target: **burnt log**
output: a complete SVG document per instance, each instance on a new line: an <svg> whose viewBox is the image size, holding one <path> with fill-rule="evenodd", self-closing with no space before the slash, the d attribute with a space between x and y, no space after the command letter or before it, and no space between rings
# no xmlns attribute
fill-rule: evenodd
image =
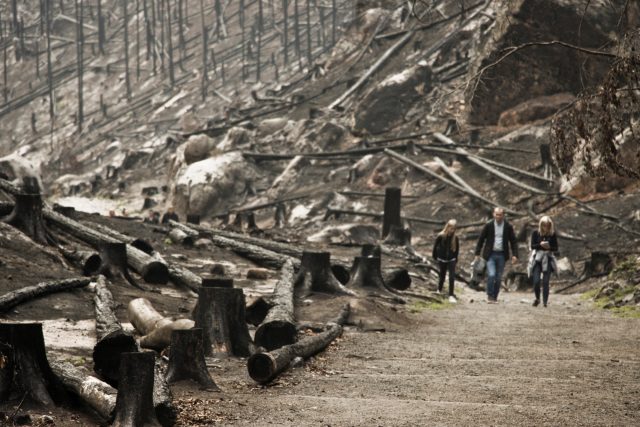
<svg viewBox="0 0 640 427"><path fill-rule="evenodd" d="M96 284L94 302L95 306L96 332L98 342L94 347L92 356L94 363L94 371L112 386L117 387L120 363L120 357L122 353L134 352L138 350L135 339L129 334L124 331L114 312L114 302L113 297L107 286L107 282L105 276L99 276Z"/></svg>
<svg viewBox="0 0 640 427"><path fill-rule="evenodd" d="M217 354L232 356L247 357L254 353L255 347L251 339L246 322L244 290L235 288L203 287L198 290L198 301L193 313L195 327L203 329L205 353L208 357Z"/></svg>
<svg viewBox="0 0 640 427"><path fill-rule="evenodd" d="M21 192L14 193L15 203L13 210L3 221L18 229L28 236L36 242L44 245L48 244L47 234L45 224L43 220L43 202L38 183L35 177L25 177Z"/></svg>
<svg viewBox="0 0 640 427"><path fill-rule="evenodd" d="M14 355L13 348L9 344L0 342L0 402L4 402L9 399L11 392L11 387L14 374Z"/></svg>
<svg viewBox="0 0 640 427"><path fill-rule="evenodd" d="M172 427L176 422L178 413L177 409L173 402L173 397L166 379L166 373L161 358L155 358L154 369L153 396L153 404L155 411L156 417L163 427Z"/></svg>
<svg viewBox="0 0 640 427"><path fill-rule="evenodd" d="M155 355L151 352L122 353L119 377L120 381L117 395L115 412L114 427L155 426L159 425L154 408L153 401Z"/></svg>
<svg viewBox="0 0 640 427"><path fill-rule="evenodd" d="M273 304L262 324L257 329L255 333L255 341L256 345L264 348L269 351L294 343L296 339L296 330L294 312L294 270L291 262L286 262L282 269L280 279L276 285L271 300Z"/></svg>
<svg viewBox="0 0 640 427"><path fill-rule="evenodd" d="M355 294L343 286L334 275L331 269L330 256L330 252L309 252L305 251L302 256L301 267L295 282L296 287L300 288L305 292L317 292L338 294L351 295Z"/></svg>
<svg viewBox="0 0 640 427"><path fill-rule="evenodd" d="M117 390L108 384L92 376L68 362L56 361L51 361L51 369L63 385L67 391L76 396L86 405L90 407L101 417L107 421L112 421L116 405Z"/></svg>
<svg viewBox="0 0 640 427"><path fill-rule="evenodd" d="M0 313L6 312L17 305L44 295L87 286L91 282L91 278L74 278L40 283L36 285L24 287L0 296Z"/></svg>
<svg viewBox="0 0 640 427"><path fill-rule="evenodd" d="M173 264L168 264L169 279L175 284L179 286L185 287L196 293L202 285L202 278L189 270L185 268L177 266Z"/></svg>
<svg viewBox="0 0 640 427"><path fill-rule="evenodd" d="M173 243L180 244L187 246L193 246L194 242L194 238L178 228L174 228L170 230L167 236Z"/></svg>
<svg viewBox="0 0 640 427"><path fill-rule="evenodd" d="M288 368L293 359L300 357L305 359L314 355L325 349L331 342L342 334L343 328L341 324L332 322L327 325L326 331L303 339L293 344L285 346L271 352L256 353L248 359L247 366L249 375L257 382L265 384L270 382L274 379L282 372ZM342 315L346 311L348 314L349 308L344 308L338 318L344 322L349 315ZM349 307L348 303L345 307Z"/></svg>
<svg viewBox="0 0 640 427"><path fill-rule="evenodd" d="M272 306L273 305L263 297L250 297L247 302L245 314L245 318L247 323L255 326L259 326L263 322Z"/></svg>
<svg viewBox="0 0 640 427"><path fill-rule="evenodd" d="M197 328L186 330L176 330L172 331L169 361L166 377L167 382L171 383L187 379L197 382L203 389L215 391L219 391L219 388L211 377L207 369L204 353L204 346L202 329Z"/></svg>
<svg viewBox="0 0 640 427"><path fill-rule="evenodd" d="M189 319L180 319L174 320L170 318L166 318L156 311L151 304L146 298L138 298L131 301L128 306L128 318L135 329L143 335L139 341L140 346L144 348L148 348L160 351L167 347L170 343L172 330L189 329L194 326L194 322Z"/></svg>
<svg viewBox="0 0 640 427"><path fill-rule="evenodd" d="M403 291L409 288L412 282L412 280L407 269L401 268L391 268L387 269L383 269L382 272L383 283L384 283L386 287L391 288L397 290Z"/></svg>
<svg viewBox="0 0 640 427"><path fill-rule="evenodd" d="M75 251L62 250L63 256L73 264L73 265L82 270L82 274L86 276L94 275L99 273L102 263L102 259L98 252L88 251L73 250Z"/></svg>
<svg viewBox="0 0 640 427"><path fill-rule="evenodd" d="M41 323L1 323L0 328L0 343L11 346L13 350L15 373L10 390L26 395L35 402L42 405L48 406L60 403L66 395L61 383L53 373L47 360Z"/></svg>
<svg viewBox="0 0 640 427"><path fill-rule="evenodd" d="M126 245L127 258L127 262L146 282L156 284L166 284L169 278L168 269L166 263L145 253L129 244ZM117 239L99 232L87 226L53 211L45 208L44 213L45 219L57 227L83 241L95 248L99 248L103 242L118 243Z"/></svg>

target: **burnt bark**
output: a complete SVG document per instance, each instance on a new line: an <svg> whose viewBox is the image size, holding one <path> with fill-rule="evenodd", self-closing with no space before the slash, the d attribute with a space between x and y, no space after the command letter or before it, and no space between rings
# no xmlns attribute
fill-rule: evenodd
<svg viewBox="0 0 640 427"><path fill-rule="evenodd" d="M0 402L4 402L9 399L11 392L11 387L14 374L14 355L13 348L9 344L0 342Z"/></svg>
<svg viewBox="0 0 640 427"><path fill-rule="evenodd" d="M401 225L397 225L393 224L390 229L384 241L385 244L395 246L411 246L411 231L409 228L405 228Z"/></svg>
<svg viewBox="0 0 640 427"><path fill-rule="evenodd" d="M203 336L202 329L197 328L186 330L176 330L172 331L169 361L166 378L168 383L172 383L182 380L189 379L195 381L203 388L208 390L219 391L219 388L209 374L205 361Z"/></svg>
<svg viewBox="0 0 640 427"><path fill-rule="evenodd" d="M403 291L409 288L412 282L412 280L407 269L401 268L392 268L388 269L383 269L382 273L383 283L388 287L397 290Z"/></svg>
<svg viewBox="0 0 640 427"><path fill-rule="evenodd" d="M140 288L140 287L131 275L128 270L126 244L121 242L104 242L98 246L102 262L100 269L100 273L111 279L114 279L120 277L135 287Z"/></svg>
<svg viewBox="0 0 640 427"><path fill-rule="evenodd" d="M383 279L381 271L381 259L377 257L358 257L360 258L353 263L356 265L356 269L350 281L347 285L350 288L355 289L359 289L379 295L379 296L390 297L396 302L405 302L394 294L386 285Z"/></svg>
<svg viewBox="0 0 640 427"><path fill-rule="evenodd" d="M156 416L160 423L164 427L172 427L176 422L178 413L177 409L173 402L173 397L166 379L166 373L162 362L160 358L156 358L154 366L153 399L153 403Z"/></svg>
<svg viewBox="0 0 640 427"><path fill-rule="evenodd" d="M169 276L170 280L175 284L179 286L185 287L189 289L194 292L196 292L202 284L202 278L189 270L172 264L168 265Z"/></svg>
<svg viewBox="0 0 640 427"><path fill-rule="evenodd" d="M117 390L108 384L92 376L68 362L56 361L51 361L51 367L53 372L68 391L76 396L85 404L90 407L99 415L108 422L113 419L116 404Z"/></svg>
<svg viewBox="0 0 640 427"><path fill-rule="evenodd" d="M194 310L195 327L203 329L205 354L209 356L216 354L232 356L246 357L252 354L255 346L251 340L246 322L244 293L242 289L211 287L201 287L198 292L198 302Z"/></svg>
<svg viewBox="0 0 640 427"><path fill-rule="evenodd" d="M97 252L89 251L85 251L73 250L75 251L62 250L63 254L66 259L70 261L73 265L82 270L82 274L86 276L94 275L98 273L102 264L102 260L100 256Z"/></svg>
<svg viewBox="0 0 640 427"><path fill-rule="evenodd" d="M180 244L187 246L193 246L194 242L194 238L183 231L177 228L173 228L168 234L167 236L173 243Z"/></svg>
<svg viewBox="0 0 640 427"><path fill-rule="evenodd" d="M251 356L247 363L248 372L252 379L260 383L269 383L274 379L282 372L287 369L293 359L297 357L307 358L325 349L333 340L341 335L343 328L341 324L335 323L329 323L326 331L310 337L301 340L294 344L285 346L271 352L257 353ZM349 312L348 303L343 309L338 319L344 322L348 316L343 315L344 311Z"/></svg>
<svg viewBox="0 0 640 427"><path fill-rule="evenodd" d="M294 343L296 339L296 331L294 311L294 270L291 262L286 262L282 268L281 276L275 287L272 299L273 304L262 324L257 329L255 333L255 341L256 345L264 348L269 351Z"/></svg>
<svg viewBox="0 0 640 427"><path fill-rule="evenodd" d="M32 286L27 286L0 296L0 313L4 313L19 304L37 298L41 296L86 286L91 282L91 278L72 278L40 283Z"/></svg>
<svg viewBox="0 0 640 427"><path fill-rule="evenodd" d="M332 293L350 295L354 295L353 292L345 288L334 275L331 269L330 256L330 252L309 252L305 251L302 256L301 267L295 282L297 287L299 287L305 292L313 292Z"/></svg>
<svg viewBox="0 0 640 427"><path fill-rule="evenodd" d="M43 244L48 244L46 229L43 219L43 203L38 184L36 179L32 177L25 177L22 191L14 195L15 199L15 205L13 210L10 215L2 220L20 230L36 242Z"/></svg>
<svg viewBox="0 0 640 427"><path fill-rule="evenodd" d="M133 352L137 351L137 345L134 338L129 334L125 333L114 312L114 302L113 297L107 286L107 279L103 276L99 276L96 285L94 301L95 305L96 333L98 341L93 350L94 371L112 386L117 387L121 354L128 352Z"/></svg>
<svg viewBox="0 0 640 427"><path fill-rule="evenodd" d="M21 394L25 394L36 403L48 406L61 402L65 398L65 393L60 382L52 372L46 356L45 346L41 323L1 323L0 328L0 342L13 348L15 372L11 389Z"/></svg>
<svg viewBox="0 0 640 427"><path fill-rule="evenodd" d="M120 383L117 395L114 421L112 425L116 427L147 426L159 426L153 403L154 373L155 355L151 352L132 352L121 354L120 374Z"/></svg>

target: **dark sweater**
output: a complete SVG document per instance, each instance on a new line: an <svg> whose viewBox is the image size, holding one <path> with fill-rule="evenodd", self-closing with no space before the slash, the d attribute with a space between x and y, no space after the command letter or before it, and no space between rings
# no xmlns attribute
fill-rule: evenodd
<svg viewBox="0 0 640 427"><path fill-rule="evenodd" d="M447 261L457 260L459 252L459 241L457 236L454 236L456 249L455 251L451 250L451 236L441 235L443 234L438 234L434 246L432 255L434 259L442 261Z"/></svg>
<svg viewBox="0 0 640 427"><path fill-rule="evenodd" d="M553 252L557 252L558 248L557 238L555 233L549 236L541 236L538 230L534 230L531 236L531 250L549 250ZM545 249L540 246L541 241L547 241L550 245L549 249Z"/></svg>
<svg viewBox="0 0 640 427"><path fill-rule="evenodd" d="M495 240L495 232L494 219L484 225L476 247L475 254L477 256L481 255L483 259L488 260L493 248ZM505 257L509 258L512 251L514 257L518 257L518 248L515 233L512 225L505 220L504 219L503 236L503 249Z"/></svg>

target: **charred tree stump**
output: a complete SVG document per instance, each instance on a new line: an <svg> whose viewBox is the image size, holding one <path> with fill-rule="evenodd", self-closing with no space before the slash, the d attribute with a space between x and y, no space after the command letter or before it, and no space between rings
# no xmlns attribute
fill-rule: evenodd
<svg viewBox="0 0 640 427"><path fill-rule="evenodd" d="M407 269L401 268L393 268L391 269L384 269L382 272L383 283L389 288L402 291L408 289L412 282L412 280Z"/></svg>
<svg viewBox="0 0 640 427"><path fill-rule="evenodd" d="M394 302L403 302L405 301L393 294L391 290L386 286L383 280L381 270L381 259L377 257L358 257L361 258L353 263L357 266L356 270L347 286L353 289L361 289L370 292L379 296L389 297L393 298Z"/></svg>
<svg viewBox="0 0 640 427"><path fill-rule="evenodd" d="M192 224L199 225L200 223L200 215L194 214L190 214L186 216L186 221L188 224Z"/></svg>
<svg viewBox="0 0 640 427"><path fill-rule="evenodd" d="M73 251L63 250L63 256L78 268L82 270L82 274L86 276L91 276L99 273L102 263L102 259L97 252L87 251L79 251L77 250Z"/></svg>
<svg viewBox="0 0 640 427"><path fill-rule="evenodd" d="M286 205L282 203L280 203L276 205L276 209L274 218L275 222L275 227L278 228L283 228L287 223L287 218Z"/></svg>
<svg viewBox="0 0 640 427"><path fill-rule="evenodd" d="M203 389L215 391L219 391L219 388L209 374L205 361L203 337L202 329L198 328L187 330L176 330L172 331L169 361L166 378L167 382L171 383L186 379L190 379L200 384Z"/></svg>
<svg viewBox="0 0 640 427"><path fill-rule="evenodd" d="M43 203L37 180L32 177L25 177L22 189L22 191L14 195L15 199L15 205L13 211L3 221L20 230L36 242L47 245L48 241L45 224L43 220Z"/></svg>
<svg viewBox="0 0 640 427"><path fill-rule="evenodd" d="M166 318L156 311L151 304L146 298L138 298L131 301L128 306L128 317L133 327L143 335L139 341L141 347L145 348L149 348L160 351L167 347L170 343L172 330L180 329L189 329L194 326L194 322L189 319L180 319L174 320L170 318Z"/></svg>
<svg viewBox="0 0 640 427"><path fill-rule="evenodd" d="M361 257L355 257L350 270L350 278L354 275L358 267L359 260L364 257L374 257L381 258L382 251L379 245L371 244L364 244L361 249Z"/></svg>
<svg viewBox="0 0 640 427"><path fill-rule="evenodd" d="M384 240L385 244L393 246L411 246L411 230L394 224L391 227L388 234Z"/></svg>
<svg viewBox="0 0 640 427"><path fill-rule="evenodd" d="M340 264L331 264L331 271L336 278L342 285L346 285L349 281L351 276L350 269L344 265Z"/></svg>
<svg viewBox="0 0 640 427"><path fill-rule="evenodd" d="M401 192L400 188L390 187L392 188L385 188L384 211L382 233L382 238L386 238L390 231L393 225L400 227L402 227L401 220Z"/></svg>
<svg viewBox="0 0 640 427"><path fill-rule="evenodd" d="M255 341L256 345L264 348L269 351L294 343L296 339L296 330L294 312L294 270L291 262L286 262L282 269L281 276L275 287L272 300L274 304L268 313L262 324L258 327L255 333Z"/></svg>
<svg viewBox="0 0 640 427"><path fill-rule="evenodd" d="M159 425L153 405L154 373L155 355L151 352L122 353L119 377L120 381L117 395L115 412L114 427L153 426Z"/></svg>
<svg viewBox="0 0 640 427"><path fill-rule="evenodd" d="M68 362L56 361L52 361L51 366L53 372L68 391L76 396L85 404L90 407L101 417L108 422L113 419L116 404L117 390L108 384L92 376Z"/></svg>
<svg viewBox="0 0 640 427"><path fill-rule="evenodd" d="M12 346L8 344L0 342L0 402L4 402L9 399L11 392L11 387L14 374L14 354Z"/></svg>
<svg viewBox="0 0 640 427"><path fill-rule="evenodd" d="M213 287L201 287L199 291L198 301L193 314L195 321L195 327L203 329L205 354L209 356L216 354L222 354L232 356L246 357L254 353L254 346L251 340L246 322L244 293L242 289Z"/></svg>
<svg viewBox="0 0 640 427"><path fill-rule="evenodd" d="M207 287L230 288L234 288L234 282L232 278L218 277L207 277L202 279L202 287Z"/></svg>
<svg viewBox="0 0 640 427"><path fill-rule="evenodd" d="M0 327L0 343L11 346L13 350L15 373L12 384L11 389L20 393L26 394L35 402L46 406L61 402L65 395L62 386L51 370L46 355L44 339L42 331L42 323L2 323Z"/></svg>
<svg viewBox="0 0 640 427"><path fill-rule="evenodd" d="M582 277L595 277L605 275L611 272L612 268L613 270L614 263L611 255L605 252L595 251L591 253L591 258L585 262Z"/></svg>
<svg viewBox="0 0 640 427"><path fill-rule="evenodd" d="M22 302L34 299L41 296L87 286L91 282L91 278L73 278L47 282L43 282L36 285L24 287L0 296L0 313L4 313Z"/></svg>
<svg viewBox="0 0 640 427"><path fill-rule="evenodd" d="M126 244L119 242L105 242L100 245L100 255L103 262L100 268L100 273L104 275L110 279L114 279L118 277L122 278L135 287L141 288L130 274L128 270Z"/></svg>
<svg viewBox="0 0 640 427"><path fill-rule="evenodd" d="M173 402L173 397L166 379L166 373L162 362L160 358L156 358L154 366L153 400L153 404L155 411L156 417L163 427L172 427L176 421L178 413L177 409Z"/></svg>
<svg viewBox="0 0 640 427"><path fill-rule="evenodd" d="M351 291L345 288L334 275L331 269L330 256L330 252L309 252L305 251L302 255L301 267L295 282L297 287L301 287L306 292L312 292L333 293L349 295L355 295Z"/></svg>
<svg viewBox="0 0 640 427"><path fill-rule="evenodd" d="M117 387L120 363L120 357L122 353L134 352L138 349L134 338L129 334L125 333L114 312L114 305L113 297L107 286L107 282L105 276L99 276L96 285L94 301L95 305L96 333L98 341L93 350L94 371L112 386Z"/></svg>
<svg viewBox="0 0 640 427"><path fill-rule="evenodd" d="M333 340L341 335L343 328L341 324L335 323L329 323L326 331L321 333L301 340L296 343L282 347L271 352L257 353L251 356L247 363L248 372L252 379L260 383L269 383L288 367L293 359L297 357L307 358L312 356L325 349ZM338 319L345 321L349 314L345 316L342 314L350 309L344 307Z"/></svg>

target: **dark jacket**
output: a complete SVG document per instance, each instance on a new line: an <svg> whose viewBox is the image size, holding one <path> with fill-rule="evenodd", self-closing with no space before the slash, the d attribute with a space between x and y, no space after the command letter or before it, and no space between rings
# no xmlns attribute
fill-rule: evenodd
<svg viewBox="0 0 640 427"><path fill-rule="evenodd" d="M483 259L488 260L489 257L493 249L495 238L495 230L494 221L492 218L483 228L476 246L475 254L476 256L481 255ZM508 260L512 251L515 257L518 257L518 249L515 232L512 225L505 220L504 219L503 238L503 248L505 256Z"/></svg>
<svg viewBox="0 0 640 427"><path fill-rule="evenodd" d="M451 249L451 236L446 236L438 233L434 246L432 255L434 259L441 261L448 261L457 260L459 252L459 241L457 236L454 236L456 249L453 252Z"/></svg>
<svg viewBox="0 0 640 427"><path fill-rule="evenodd" d="M544 239L548 242L550 246L549 250L552 252L557 252L558 248L557 238L555 232L550 236L541 237L538 230L534 230L531 236L531 250L546 250L539 245Z"/></svg>

